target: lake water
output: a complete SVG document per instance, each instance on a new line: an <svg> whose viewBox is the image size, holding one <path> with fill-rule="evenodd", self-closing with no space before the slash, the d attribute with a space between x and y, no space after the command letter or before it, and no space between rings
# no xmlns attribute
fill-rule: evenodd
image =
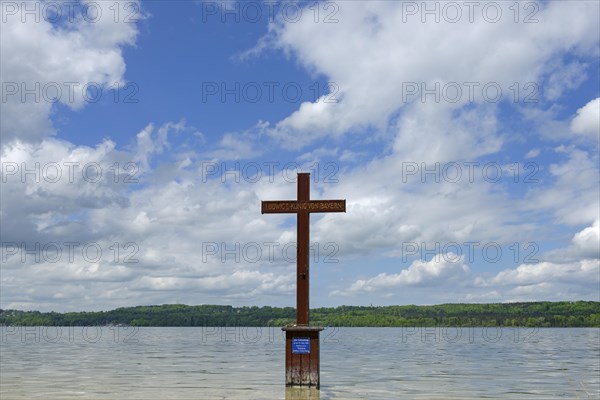
<svg viewBox="0 0 600 400"><path fill-rule="evenodd" d="M1 327L0 398L4 400L15 399L245 399L464 399L468 398L543 399L557 398L574 399L600 399L600 329L448 328L328 328L321 334L321 390L286 390L284 386L284 337L279 327L259 328L231 327L225 328L30 327Z"/></svg>

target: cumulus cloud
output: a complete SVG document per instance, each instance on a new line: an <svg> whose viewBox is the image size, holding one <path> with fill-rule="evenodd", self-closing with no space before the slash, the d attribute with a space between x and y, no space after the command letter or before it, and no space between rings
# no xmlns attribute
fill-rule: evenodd
<svg viewBox="0 0 600 400"><path fill-rule="evenodd" d="M523 264L514 269L507 269L500 272L492 278L487 280L479 277L474 280L477 285L486 286L494 285L501 286L526 286L531 285L559 283L582 284L594 283L599 281L600 264L598 260L582 260L578 262L567 264L562 264L550 262L542 262L534 264Z"/></svg>
<svg viewBox="0 0 600 400"><path fill-rule="evenodd" d="M600 98L596 98L577 110L577 114L571 122L571 129L574 133L587 136L597 140L600 135Z"/></svg>
<svg viewBox="0 0 600 400"><path fill-rule="evenodd" d="M600 258L600 224L598 219L596 219L592 226L586 228L574 235L572 241L579 254L579 256L589 258Z"/></svg>
<svg viewBox="0 0 600 400"><path fill-rule="evenodd" d="M482 290L473 290L466 298L470 301L531 301L543 299L551 301L564 300L578 300L583 299L598 300L598 285L600 285L600 260L585 259L569 263L542 262L535 264L522 264L516 268L503 270L491 278L480 276L475 278L474 285Z"/></svg>
<svg viewBox="0 0 600 400"><path fill-rule="evenodd" d="M356 281L346 290L332 292L332 295L349 295L364 292L376 292L378 293L399 290L404 286L436 286L467 277L470 272L469 268L464 263L464 257L449 252L442 257L438 255L429 261L416 260L406 269L404 269L397 274L392 274L382 273L374 277L366 279L360 279Z"/></svg>
<svg viewBox="0 0 600 400"><path fill-rule="evenodd" d="M73 109L81 109L93 95L87 92L86 88L99 88L103 90L116 83L123 84L126 67L122 52L124 46L134 44L138 33L136 24L113 18L110 3L83 1L82 5L90 3L99 8L101 17L93 22L86 21L80 12L69 24L54 24L43 18L33 15L23 21L20 12L3 15L1 42L3 56L0 60L0 66L2 70L3 112L0 128L3 144L17 138L23 141L38 141L55 133L49 116L55 100ZM29 10L41 9L41 2L23 2L18 5ZM138 1L130 3L139 8Z"/></svg>
<svg viewBox="0 0 600 400"><path fill-rule="evenodd" d="M136 135L137 141L126 151L116 149L115 144L107 140L94 147L75 145L63 140L47 138L38 143L13 141L2 147L2 303L2 308L55 309L63 307L94 309L138 304L141 292L149 302L170 302L175 297L188 303L229 301L257 303L261 299L284 294L286 298L293 298L294 263L281 248L293 242L295 230L279 226L286 222L281 218L261 218L259 198L293 198L295 185L287 183L280 174L270 183L268 178L255 183L243 180L232 185L222 183L220 175L208 177L202 171L203 159L190 163L186 169L179 169L176 178L161 175L161 169L178 168L180 158L156 160L163 150L171 146L169 139L171 134L188 128L181 122L147 126ZM264 244L278 242L274 249Z"/></svg>
<svg viewBox="0 0 600 400"><path fill-rule="evenodd" d="M121 208L129 204L127 193L127 178L136 179L135 170L125 171L124 167L133 161L130 155L115 148L114 142L107 140L94 147L77 146L63 140L48 138L39 143L24 142L17 140L4 145L1 150L2 164L2 232L4 241L38 240L41 234L62 236L76 231L85 236L92 235L93 231L87 230L81 231L83 227L81 217L85 211L107 207L114 204Z"/></svg>
<svg viewBox="0 0 600 400"><path fill-rule="evenodd" d="M600 230L599 221L597 218L591 225L584 228L572 236L571 241L568 246L567 246L549 251L544 255L544 259L554 262L565 263L575 262L584 259L600 259Z"/></svg>
<svg viewBox="0 0 600 400"><path fill-rule="evenodd" d="M332 291L331 296L359 296L367 293L373 301L392 296L397 298L415 286L429 286L436 289L428 294L430 299L445 302L467 301L472 302L491 302L553 300L597 299L598 295L597 289L600 282L600 261L587 259L569 263L542 262L535 264L522 264L515 268L507 268L492 276L475 272L461 262L448 262L448 256L444 260L427 262L416 260L406 269L397 274L383 273L368 279L358 279L345 289Z"/></svg>
<svg viewBox="0 0 600 400"><path fill-rule="evenodd" d="M403 3L372 1L340 3L335 23L316 24L309 13L294 24L280 20L272 23L269 35L271 44L292 54L309 70L323 75L336 84L336 103L327 103L323 97L317 101L303 103L298 110L274 126L270 133L289 147L298 147L327 136L340 136L361 128L372 127L380 130L388 128L390 118L408 105L426 103L434 105L432 114L444 114L471 104L495 104L499 101L515 102L514 83L525 93L525 83L539 82L545 77L549 83L547 96L555 100L565 91L579 86L583 81L584 63L576 61L565 64L560 57L567 52L597 54L598 20L598 5L586 2L567 3L561 2L538 3L537 24L515 23L508 3L501 5L504 17L492 24L479 14L471 21L465 13L458 21L423 22L421 13L409 14ZM442 146L453 143L454 137L427 128L433 119L423 115L421 107L416 106L400 115L402 126L412 122L422 142L435 142ZM469 144L465 151L497 146L498 137L493 129L487 135ZM566 19L575 18L580 22L574 30L562 23ZM410 139L401 128L397 138ZM409 140L405 144L409 148L416 142ZM494 91L504 93L498 99ZM472 129L470 134L476 134L479 129Z"/></svg>

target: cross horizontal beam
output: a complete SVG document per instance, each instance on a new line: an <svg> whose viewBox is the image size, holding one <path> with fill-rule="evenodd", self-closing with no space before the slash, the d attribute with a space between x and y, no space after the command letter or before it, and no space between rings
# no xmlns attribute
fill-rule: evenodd
<svg viewBox="0 0 600 400"><path fill-rule="evenodd" d="M340 212L346 212L346 200L310 200L306 201L288 200L290 201L283 200L281 201L262 201L261 214L278 213L297 213L305 211L311 213Z"/></svg>

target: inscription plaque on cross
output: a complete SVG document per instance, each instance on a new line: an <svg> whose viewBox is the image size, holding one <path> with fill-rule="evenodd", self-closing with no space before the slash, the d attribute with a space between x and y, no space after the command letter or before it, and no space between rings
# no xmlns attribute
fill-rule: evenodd
<svg viewBox="0 0 600 400"><path fill-rule="evenodd" d="M310 200L310 173L298 173L297 188L297 200L262 201L261 213L297 213L297 263L296 280L297 284L296 293L296 325L282 328L286 333L286 386L320 386L319 367L319 332L324 328L309 326L309 256L310 234L309 230L310 218L310 213L341 212L346 212L346 200Z"/></svg>

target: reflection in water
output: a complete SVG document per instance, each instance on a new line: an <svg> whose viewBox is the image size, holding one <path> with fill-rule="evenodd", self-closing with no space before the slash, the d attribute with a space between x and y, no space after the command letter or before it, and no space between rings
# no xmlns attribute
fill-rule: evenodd
<svg viewBox="0 0 600 400"><path fill-rule="evenodd" d="M292 387L286 387L285 400L320 400L320 391L314 388Z"/></svg>

